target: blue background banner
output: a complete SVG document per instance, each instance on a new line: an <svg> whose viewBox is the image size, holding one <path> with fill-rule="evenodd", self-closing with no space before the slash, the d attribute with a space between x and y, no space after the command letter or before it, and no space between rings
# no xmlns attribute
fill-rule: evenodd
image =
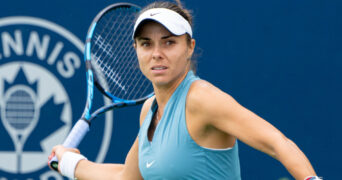
<svg viewBox="0 0 342 180"><path fill-rule="evenodd" d="M273 1L269 0L257 1L250 0L236 1L209 1L183 0L185 7L191 9L194 16L194 37L197 41L196 55L198 63L198 75L234 97L241 104L262 117L275 126L298 145L308 157L319 175L327 179L338 179L342 170L340 150L342 146L340 130L342 126L341 111L342 93L342 1L337 0L323 1L319 0L285 1ZM37 0L33 1L13 0L2 2L0 9L0 179L64 179L46 167L47 157L53 145L62 142L71 127L81 115L86 99L85 69L83 59L83 45L89 25L97 13L108 5L121 1L96 0L50 1ZM108 113L92 124L90 132L80 146L80 151L93 161L111 163L122 163L139 130L139 115L140 107L130 107ZM293 179L283 166L276 160L240 142L241 171L243 179L282 180ZM19 125L14 124L8 111L18 112L23 110L15 106L17 95L29 105L22 108L31 109L30 114L24 117L30 122ZM95 91L96 100L93 107L98 107L106 101ZM153 1L132 0L128 2L143 6Z"/></svg>

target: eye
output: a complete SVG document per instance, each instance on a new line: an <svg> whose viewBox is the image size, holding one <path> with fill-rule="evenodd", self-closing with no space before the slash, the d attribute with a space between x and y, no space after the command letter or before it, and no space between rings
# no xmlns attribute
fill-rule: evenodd
<svg viewBox="0 0 342 180"><path fill-rule="evenodd" d="M150 46L150 42L146 41L143 42L142 41L140 45L143 47L149 47Z"/></svg>
<svg viewBox="0 0 342 180"><path fill-rule="evenodd" d="M166 46L167 44L168 46L176 43L175 42L174 40L167 40L166 42Z"/></svg>

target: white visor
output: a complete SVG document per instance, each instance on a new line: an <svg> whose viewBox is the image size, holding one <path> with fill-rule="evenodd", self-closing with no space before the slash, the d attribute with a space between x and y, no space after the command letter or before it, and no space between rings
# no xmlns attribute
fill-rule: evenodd
<svg viewBox="0 0 342 180"><path fill-rule="evenodd" d="M148 20L152 20L157 22L164 26L164 27L174 35L178 36L187 33L192 37L192 29L188 21L175 11L164 8L153 8L155 9L150 9L142 13L138 18L136 22L134 27L133 38L135 37L135 34L138 27L143 21Z"/></svg>

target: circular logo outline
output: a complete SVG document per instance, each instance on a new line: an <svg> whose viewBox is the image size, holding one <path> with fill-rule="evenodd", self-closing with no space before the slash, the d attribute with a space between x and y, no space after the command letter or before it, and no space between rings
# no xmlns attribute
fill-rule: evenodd
<svg viewBox="0 0 342 180"><path fill-rule="evenodd" d="M77 37L72 33L63 27L59 25L44 19L35 17L25 16L12 16L8 17L0 18L0 27L14 25L30 25L37 26L44 29L47 29L60 35L68 40L73 44L83 53L84 45L84 43ZM99 163L103 162L105 158L108 151L112 134L113 116L114 115L110 112L106 112L108 113L105 113L105 120L103 138L100 148L99 152L97 155L95 162ZM103 97L105 105L106 104L110 104L110 100L105 97Z"/></svg>

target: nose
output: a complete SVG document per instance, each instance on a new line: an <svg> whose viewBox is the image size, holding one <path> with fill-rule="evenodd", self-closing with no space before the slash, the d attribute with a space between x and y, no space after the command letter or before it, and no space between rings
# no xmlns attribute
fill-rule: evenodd
<svg viewBox="0 0 342 180"><path fill-rule="evenodd" d="M154 48L152 54L152 59L154 60L158 60L162 59L162 54L161 47L158 45L154 46Z"/></svg>

